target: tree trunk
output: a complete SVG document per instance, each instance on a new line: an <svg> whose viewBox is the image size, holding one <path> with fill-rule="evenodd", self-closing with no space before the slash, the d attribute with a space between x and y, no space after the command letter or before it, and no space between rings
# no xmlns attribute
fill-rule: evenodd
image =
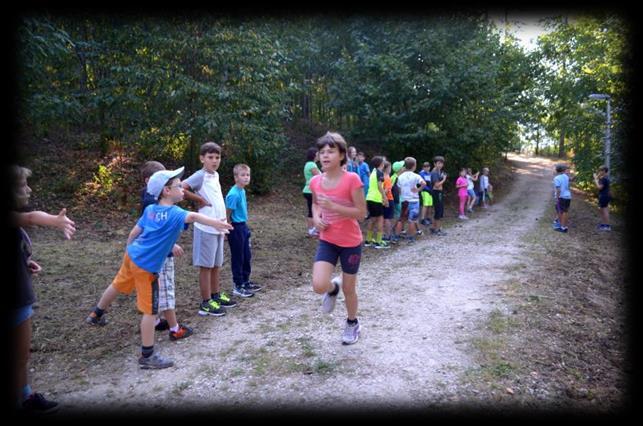
<svg viewBox="0 0 643 426"><path fill-rule="evenodd" d="M558 158L564 158L565 156L565 130L561 129L560 137L559 139L559 143Z"/></svg>

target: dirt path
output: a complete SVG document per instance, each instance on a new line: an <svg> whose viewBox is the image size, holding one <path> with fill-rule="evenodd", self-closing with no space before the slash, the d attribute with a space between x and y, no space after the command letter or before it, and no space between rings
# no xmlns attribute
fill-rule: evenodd
<svg viewBox="0 0 643 426"><path fill-rule="evenodd" d="M310 276L302 276L301 285L289 292L272 288L241 304L224 317L208 319L205 329L184 341L174 342L158 339L157 348L175 360L176 367L159 371L145 371L138 368L133 347L132 354L111 364L99 359L84 377L82 385L61 382L54 385L57 398L68 412L99 407L116 409L163 406L169 410L191 406L204 408L253 406L261 409L306 408L321 405L333 407L365 407L372 404L382 407L417 407L438 404L457 393L461 375L474 364L465 346L480 321L494 309L504 310L496 285L510 277L511 265L526 261L530 250L520 240L551 205L551 164L542 160L512 157L516 170L516 180L510 193L499 203L471 215L471 220L453 225L445 237L425 236L416 243L387 253L376 261L362 263L358 288L362 334L358 344L343 347L340 342L345 314L342 295L334 313L328 317L320 312L320 298L310 290ZM39 376L46 377L46 371L39 371Z"/></svg>

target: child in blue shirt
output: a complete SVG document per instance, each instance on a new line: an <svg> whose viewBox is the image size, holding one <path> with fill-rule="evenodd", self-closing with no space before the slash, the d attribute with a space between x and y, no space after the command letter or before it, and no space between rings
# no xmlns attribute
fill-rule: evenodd
<svg viewBox="0 0 643 426"><path fill-rule="evenodd" d="M564 233L568 232L567 222L568 220L568 213L571 201L570 180L568 173L569 168L565 163L561 163L555 166L557 174L553 180L555 191L555 197L557 200L557 207L559 222L560 226L553 228L557 231Z"/></svg>
<svg viewBox="0 0 643 426"><path fill-rule="evenodd" d="M163 170L155 172L150 178L147 184L147 192L159 202L147 206L140 218L129 234L126 251L120 268L110 287L104 292L104 297L111 291L129 294L136 288L137 307L142 313L142 319L140 324L142 345L142 352L138 362L142 369L158 369L171 367L174 362L154 352L154 339L155 323L158 312L158 275L168 254L173 247L181 232L185 230L184 224L196 222L211 226L226 234L232 227L224 221L201 214L187 211L175 205L183 199L184 195L180 179L184 171L182 167L176 170ZM106 306L102 297L97 306Z"/></svg>
<svg viewBox="0 0 643 426"><path fill-rule="evenodd" d="M262 287L250 280L251 268L250 231L246 223L248 218L247 211L247 203L245 187L249 184L251 168L245 164L236 164L233 169L235 185L228 192L225 199L227 219L233 228L228 235L231 257L231 266L234 285L233 294L244 298L253 297L255 292L259 291Z"/></svg>

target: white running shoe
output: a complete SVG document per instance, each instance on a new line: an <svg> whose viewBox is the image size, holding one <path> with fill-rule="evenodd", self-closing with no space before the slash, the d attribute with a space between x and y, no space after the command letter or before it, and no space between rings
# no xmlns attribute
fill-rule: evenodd
<svg viewBox="0 0 643 426"><path fill-rule="evenodd" d="M325 313L330 314L334 309L336 302L337 297L339 293L339 288L341 288L342 280L341 275L332 279L330 282L337 286L338 292L334 295L330 295L329 293L325 293L322 298L322 311Z"/></svg>

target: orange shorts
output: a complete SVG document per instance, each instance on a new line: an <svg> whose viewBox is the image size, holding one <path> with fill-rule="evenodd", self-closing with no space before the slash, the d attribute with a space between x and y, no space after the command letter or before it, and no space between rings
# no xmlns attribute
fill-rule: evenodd
<svg viewBox="0 0 643 426"><path fill-rule="evenodd" d="M137 266L130 258L126 251L120 269L117 274L112 283L113 288L119 292L125 294L130 294L136 288L137 298L137 308L144 314L153 315L158 313L158 300L159 296L157 275L144 270Z"/></svg>

